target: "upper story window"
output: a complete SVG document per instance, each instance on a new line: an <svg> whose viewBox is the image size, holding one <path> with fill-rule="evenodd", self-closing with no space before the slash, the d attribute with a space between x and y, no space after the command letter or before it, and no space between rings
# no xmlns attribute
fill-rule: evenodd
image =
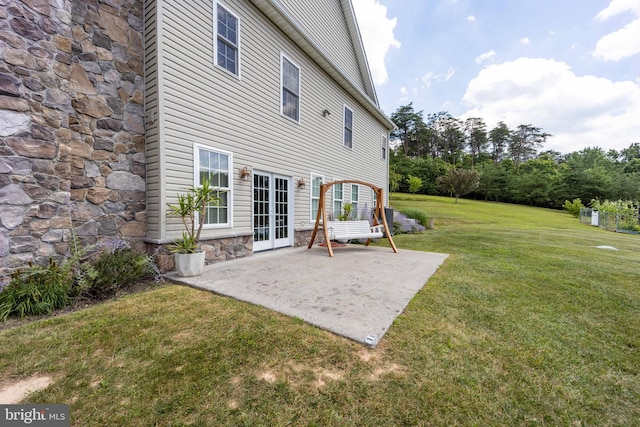
<svg viewBox="0 0 640 427"><path fill-rule="evenodd" d="M343 144L345 147L352 148L353 132L353 111L346 106L344 108L344 133Z"/></svg>
<svg viewBox="0 0 640 427"><path fill-rule="evenodd" d="M216 64L235 75L239 75L239 19L227 9L221 5L217 3L217 17L216 26L217 30L216 51Z"/></svg>
<svg viewBox="0 0 640 427"><path fill-rule="evenodd" d="M205 219L205 225L222 226L231 226L231 215L230 211L231 207L230 201L232 188L231 184L232 170L232 157L231 153L212 149L208 147L197 145L196 148L195 171L195 185L199 186L203 180L208 179L211 185L219 190L218 195L221 201L216 205L209 205L206 210Z"/></svg>
<svg viewBox="0 0 640 427"><path fill-rule="evenodd" d="M387 155L388 143L388 139L387 135L383 134L381 140L381 158L386 161Z"/></svg>
<svg viewBox="0 0 640 427"><path fill-rule="evenodd" d="M300 68L295 64L283 55L281 56L281 84L282 88L281 93L281 114L282 114L297 122L300 122Z"/></svg>

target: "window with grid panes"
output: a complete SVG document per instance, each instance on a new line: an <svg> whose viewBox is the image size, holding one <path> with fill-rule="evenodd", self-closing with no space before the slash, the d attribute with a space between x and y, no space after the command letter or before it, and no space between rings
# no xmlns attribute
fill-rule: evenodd
<svg viewBox="0 0 640 427"><path fill-rule="evenodd" d="M205 212L205 225L217 225L221 226L230 225L230 208L229 203L231 195L231 175L232 167L231 154L199 146L197 148L197 160L196 181L195 185L199 186L203 180L208 179L211 185L217 189L220 200L217 205L208 205Z"/></svg>

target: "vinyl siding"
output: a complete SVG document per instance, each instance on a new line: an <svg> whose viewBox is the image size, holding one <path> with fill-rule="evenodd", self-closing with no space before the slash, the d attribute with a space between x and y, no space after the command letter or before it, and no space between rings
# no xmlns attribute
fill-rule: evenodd
<svg viewBox="0 0 640 427"><path fill-rule="evenodd" d="M341 0L278 0L282 5L290 12L311 37L345 73L360 89L365 90L364 81L356 57L351 37L346 23Z"/></svg>
<svg viewBox="0 0 640 427"><path fill-rule="evenodd" d="M162 210L166 202L173 203L177 194L193 184L193 143L233 153L233 228L204 230L203 237L225 236L252 232L252 183L239 180L239 170L247 165L256 171L269 172L292 177L294 182L302 177L308 184L306 189L293 188L295 227L310 227L310 173L369 181L379 186L386 186L386 161L380 157L380 134L386 132L385 127L323 71L250 3L239 0L230 0L222 3L240 19L241 79L213 65L213 2L201 0L163 2L159 47L162 51L158 65L162 75L162 107L160 111L162 157L157 154L148 160L163 163L150 165L150 169L160 171L153 179L163 182L154 184L161 190L155 208ZM301 67L300 125L280 114L280 64L281 52ZM352 151L342 146L342 107L347 104L354 110L354 134ZM173 238L183 229L179 222L170 217L167 221L167 232L160 232L162 238ZM371 192L362 190L360 203L371 202ZM326 119L321 113L326 108L332 113Z"/></svg>

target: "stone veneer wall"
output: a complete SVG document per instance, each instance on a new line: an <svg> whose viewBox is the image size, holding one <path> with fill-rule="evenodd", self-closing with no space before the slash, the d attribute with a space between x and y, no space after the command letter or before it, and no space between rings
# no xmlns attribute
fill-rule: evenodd
<svg viewBox="0 0 640 427"><path fill-rule="evenodd" d="M146 233L143 68L143 4L141 0L0 0L0 274L8 269L32 262L43 264L51 257L61 259L67 254L72 226L84 244L91 244L112 235L140 240Z"/></svg>

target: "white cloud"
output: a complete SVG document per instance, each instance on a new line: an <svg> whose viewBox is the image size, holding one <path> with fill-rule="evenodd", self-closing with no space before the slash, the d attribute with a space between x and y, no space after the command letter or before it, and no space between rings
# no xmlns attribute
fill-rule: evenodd
<svg viewBox="0 0 640 427"><path fill-rule="evenodd" d="M388 76L385 62L385 58L390 48L400 48L401 44L395 37L393 33L397 23L396 17L391 19L386 16L387 12L387 8L379 3L378 0L352 0L366 53L373 80L375 84L383 84L388 80Z"/></svg>
<svg viewBox="0 0 640 427"><path fill-rule="evenodd" d="M407 95L407 91L406 87L402 86L400 89L401 96L402 95Z"/></svg>
<svg viewBox="0 0 640 427"><path fill-rule="evenodd" d="M466 18L468 22L475 22L476 20L475 16L471 15L472 16L469 16Z"/></svg>
<svg viewBox="0 0 640 427"><path fill-rule="evenodd" d="M631 23L612 33L607 34L598 41L592 55L598 59L608 61L617 61L634 55L640 53L640 19L636 19Z"/></svg>
<svg viewBox="0 0 640 427"><path fill-rule="evenodd" d="M549 36L553 36L557 33L555 31L551 30L549 30L548 33Z"/></svg>
<svg viewBox="0 0 640 427"><path fill-rule="evenodd" d="M450 67L446 73L437 74L430 72L426 74L421 78L424 84L423 89L424 87L429 88L432 81L439 82L448 82L455 73L455 69Z"/></svg>
<svg viewBox="0 0 640 427"><path fill-rule="evenodd" d="M530 44L530 39L527 37L520 39L520 43L524 44L522 45L526 45Z"/></svg>
<svg viewBox="0 0 640 427"><path fill-rule="evenodd" d="M640 16L640 3L636 0L612 0L607 8L603 9L596 15L595 19L600 20L605 20L609 18L625 12L629 11L635 14L636 16Z"/></svg>
<svg viewBox="0 0 640 427"><path fill-rule="evenodd" d="M598 59L608 61L617 61L640 53L640 19L636 19L622 28L614 32L607 34L598 41L592 55ZM603 9L596 15L595 19L602 21L623 13L628 11L634 14L635 16L640 17L640 2L637 0L612 0L607 8Z"/></svg>
<svg viewBox="0 0 640 427"><path fill-rule="evenodd" d="M597 146L605 149L626 147L637 140L640 130L640 84L632 81L614 82L610 80L593 76L576 76L566 63L548 59L520 58L514 61L485 67L469 84L463 100L470 108L462 117L483 117L490 130L500 121L504 121L512 129L521 124L532 124L553 135L546 143L544 149L554 149L564 153L580 150L587 146Z"/></svg>
<svg viewBox="0 0 640 427"><path fill-rule="evenodd" d="M490 51L483 53L475 58L475 63L480 64L483 62L487 61L491 61L492 62L495 58L497 54L494 50L490 50Z"/></svg>

